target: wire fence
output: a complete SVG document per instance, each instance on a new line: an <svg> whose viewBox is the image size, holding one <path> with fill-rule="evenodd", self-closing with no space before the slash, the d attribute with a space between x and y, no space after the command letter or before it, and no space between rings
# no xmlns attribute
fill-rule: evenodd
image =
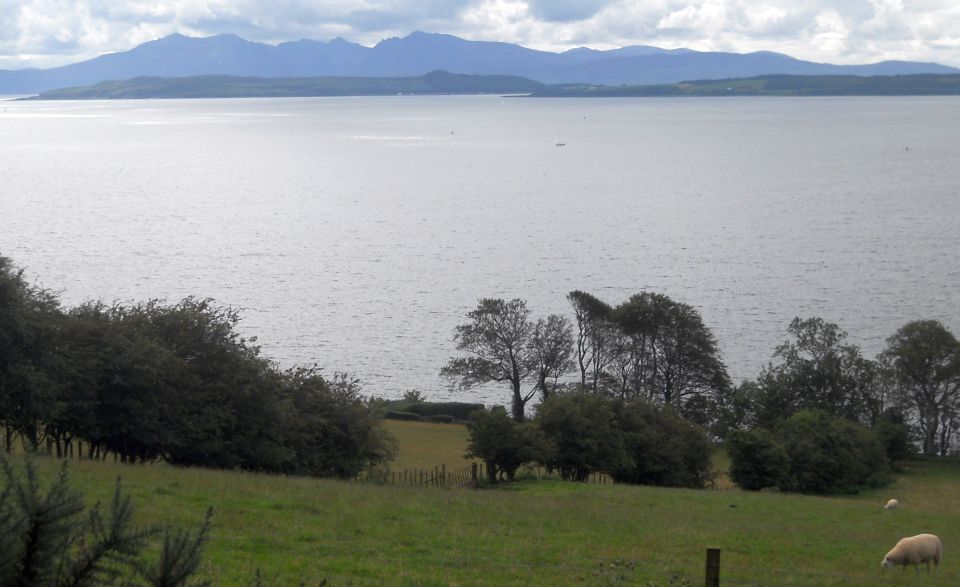
<svg viewBox="0 0 960 587"><path fill-rule="evenodd" d="M355 480L381 484L420 488L445 488L452 489L468 487L478 487L488 481L488 469L484 463L479 462L448 470L446 465L438 465L431 469L409 468L394 471L386 470L369 472ZM562 480L562 476L557 471L553 471L541 466L525 465L519 469L516 475L516 479ZM578 482L598 484L614 484L613 478L604 473L593 472Z"/></svg>

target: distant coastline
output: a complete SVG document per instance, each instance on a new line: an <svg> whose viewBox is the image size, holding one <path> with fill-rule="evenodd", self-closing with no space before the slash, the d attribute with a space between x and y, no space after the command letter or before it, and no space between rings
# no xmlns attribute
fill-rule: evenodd
<svg viewBox="0 0 960 587"><path fill-rule="evenodd" d="M315 77L275 78L216 75L188 77L138 77L127 80L102 82L96 85L58 89L19 99L26 100L82 100L228 98L418 95L471 95L475 94L516 95L531 97L699 97L754 96L939 96L960 95L960 74L926 74L882 76L824 75L774 75L716 80L699 80L668 84L646 85L543 84L523 77L503 75L469 75L435 71L422 76L402 77Z"/></svg>

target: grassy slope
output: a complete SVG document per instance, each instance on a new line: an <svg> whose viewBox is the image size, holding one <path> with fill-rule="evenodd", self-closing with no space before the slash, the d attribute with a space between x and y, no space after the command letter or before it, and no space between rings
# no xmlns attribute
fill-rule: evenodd
<svg viewBox="0 0 960 587"><path fill-rule="evenodd" d="M133 494L141 521L196 524L208 503L215 507L215 528L208 552L207 576L220 585L249 585L258 567L271 584L316 584L325 577L334 585L497 585L616 584L623 576L628 584L668 584L673 576L701 585L706 546L721 547L723 585L960 585L960 564L954 562L952 545L960 543L960 465L916 462L892 487L851 497L827 498L735 491L698 491L554 482L525 482L495 491L410 489L227 472L176 469L162 465L130 467L104 463L73 462L71 469L75 485L91 499L107 500L113 478L120 473ZM945 563L936 576L915 578L912 571L880 573L879 560L898 538L922 532L939 533L945 544ZM452 426L433 430L431 444L458 444L463 428ZM392 426L404 447L407 436L430 436L408 423ZM901 500L902 510L884 511L881 505L891 495ZM40 466L51 475L57 464L44 458ZM409 450L399 457L410 464L418 460Z"/></svg>

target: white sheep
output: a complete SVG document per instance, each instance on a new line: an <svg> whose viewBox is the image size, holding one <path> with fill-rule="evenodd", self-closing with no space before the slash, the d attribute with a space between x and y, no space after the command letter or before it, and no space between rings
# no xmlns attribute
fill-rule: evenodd
<svg viewBox="0 0 960 587"><path fill-rule="evenodd" d="M920 573L919 564L926 563L928 574L930 570L930 561L934 561L934 566L938 568L942 555L942 545L940 540L936 535L928 534L921 534L915 536L903 538L886 554L881 564L881 569L894 568L898 565L902 565L905 569L908 564L914 565L915 571Z"/></svg>
<svg viewBox="0 0 960 587"><path fill-rule="evenodd" d="M899 504L898 500L896 499L890 499L886 504L883 509L894 509L898 508Z"/></svg>

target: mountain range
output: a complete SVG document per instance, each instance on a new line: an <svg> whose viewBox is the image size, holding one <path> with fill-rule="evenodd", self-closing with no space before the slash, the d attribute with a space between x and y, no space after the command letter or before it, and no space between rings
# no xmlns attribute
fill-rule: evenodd
<svg viewBox="0 0 960 587"><path fill-rule="evenodd" d="M419 77L437 69L460 74L521 76L546 84L575 83L614 85L666 84L692 80L738 78L774 74L813 75L897 75L927 73L960 73L959 69L933 63L890 61L860 65L832 65L799 60L786 55L767 51L743 54L632 46L607 51L579 48L556 54L501 42L471 41L444 34L415 32L405 37L385 39L371 48L338 38L328 42L306 40L270 45L248 41L232 34L198 38L175 34L137 46L129 51L107 54L90 60L51 69L0 70L0 94L31 94L57 88L92 85L109 80L123 80L140 76L169 77L216 75L281 78L329 76L374 77Z"/></svg>

